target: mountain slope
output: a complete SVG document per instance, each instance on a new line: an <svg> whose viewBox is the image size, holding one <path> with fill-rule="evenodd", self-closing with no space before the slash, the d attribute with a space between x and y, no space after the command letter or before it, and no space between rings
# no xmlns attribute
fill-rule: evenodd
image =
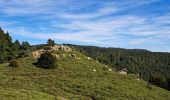
<svg viewBox="0 0 170 100"><path fill-rule="evenodd" d="M127 68L129 73L131 73L135 74L139 76L143 79L150 82L151 83L163 88L170 90L170 53L152 52L146 50L138 49L130 49L112 48L106 48L91 46L85 46L71 45L79 51L90 57L97 60L102 63L106 64L116 69L120 70L124 68Z"/></svg>
<svg viewBox="0 0 170 100"><path fill-rule="evenodd" d="M53 100L54 98L60 100L67 99L71 99L75 100L79 99L83 99L92 100L90 99L99 100L138 100L145 100L143 99L152 100L156 99L159 100L166 100L170 99L170 92L158 87L154 86L149 87L145 81L141 80L137 80L137 77L133 75L120 75L112 69L112 71L107 66L85 56L79 52L74 50L70 52L61 51L57 51L54 53L60 55L60 58L57 60L58 66L56 69L45 69L37 68L33 63L37 61L31 57L23 58L24 59L19 59L20 63L20 67L16 68L12 68L5 64L0 64L0 91L6 91L5 95L1 93L1 97L8 97L15 92L20 95L27 95L27 92L31 94L33 99L37 100L36 96L40 96L39 100L44 97L44 99L48 98ZM26 92L18 92L21 90L28 91ZM9 92L11 88L13 92Z"/></svg>

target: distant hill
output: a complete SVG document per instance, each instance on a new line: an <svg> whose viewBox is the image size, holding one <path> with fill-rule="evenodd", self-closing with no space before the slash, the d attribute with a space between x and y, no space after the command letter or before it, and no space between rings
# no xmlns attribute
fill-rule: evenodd
<svg viewBox="0 0 170 100"><path fill-rule="evenodd" d="M79 51L86 55L91 57L96 60L104 64L106 64L117 70L120 70L124 68L127 68L129 73L135 74L145 80L151 82L151 83L164 88L170 90L170 53L153 52L147 51L149 50L137 49L131 49L113 48L104 48L92 46L87 46L69 45L75 48Z"/></svg>

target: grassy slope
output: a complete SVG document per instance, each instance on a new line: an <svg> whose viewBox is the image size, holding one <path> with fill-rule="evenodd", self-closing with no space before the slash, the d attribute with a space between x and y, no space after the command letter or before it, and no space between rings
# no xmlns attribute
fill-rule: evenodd
<svg viewBox="0 0 170 100"><path fill-rule="evenodd" d="M77 59L70 57L68 52L55 52L57 53L66 54L66 57L61 58L57 61L59 66L55 69L43 69L35 67L32 63L36 62L30 57L25 58L20 60L20 68L11 68L6 65L8 64L0 64L0 97L3 98L10 99L11 97L20 99L25 98L31 98L37 100L37 98L42 99L61 99L65 98L70 99L89 99L94 98L98 100L126 100L145 100L143 99L152 100L166 100L170 99L170 92L160 88L153 86L152 85L152 89L147 88L147 82L140 80L139 82L136 77L132 75L120 75L113 71L109 71L109 68L105 68L105 65L98 63L93 60L88 60L85 56L80 53L75 51L70 53L75 54L82 59ZM96 72L92 71L96 68Z"/></svg>

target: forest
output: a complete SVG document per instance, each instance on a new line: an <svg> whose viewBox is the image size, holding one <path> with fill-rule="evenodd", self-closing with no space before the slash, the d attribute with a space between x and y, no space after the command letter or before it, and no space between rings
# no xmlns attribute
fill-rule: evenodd
<svg viewBox="0 0 170 100"><path fill-rule="evenodd" d="M8 32L3 32L5 31L0 28L0 63L9 62L11 60L23 57L28 56L28 55L30 51L30 46L28 42L26 41L25 41L21 43L17 40L16 40L13 42L11 37Z"/></svg>
<svg viewBox="0 0 170 100"><path fill-rule="evenodd" d="M70 45L77 49L77 50L94 59L99 61L100 62L108 65L116 69L116 70L120 70L127 67L128 73L134 74L150 83L151 83L160 87L170 90L170 53L155 52L151 52L146 50L140 49L130 49L112 48L104 48L92 46L86 46Z"/></svg>

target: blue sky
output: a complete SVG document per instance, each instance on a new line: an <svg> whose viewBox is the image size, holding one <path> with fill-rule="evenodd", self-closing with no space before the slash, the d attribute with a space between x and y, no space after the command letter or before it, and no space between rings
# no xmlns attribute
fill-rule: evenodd
<svg viewBox="0 0 170 100"><path fill-rule="evenodd" d="M145 49L153 51L170 52L170 0L0 0L0 25L5 31L9 31L10 35L15 39L22 41L28 41L32 44L46 43L48 38L54 39L58 43L68 43L88 45L94 45L104 47L110 47L133 48L138 48Z"/></svg>

